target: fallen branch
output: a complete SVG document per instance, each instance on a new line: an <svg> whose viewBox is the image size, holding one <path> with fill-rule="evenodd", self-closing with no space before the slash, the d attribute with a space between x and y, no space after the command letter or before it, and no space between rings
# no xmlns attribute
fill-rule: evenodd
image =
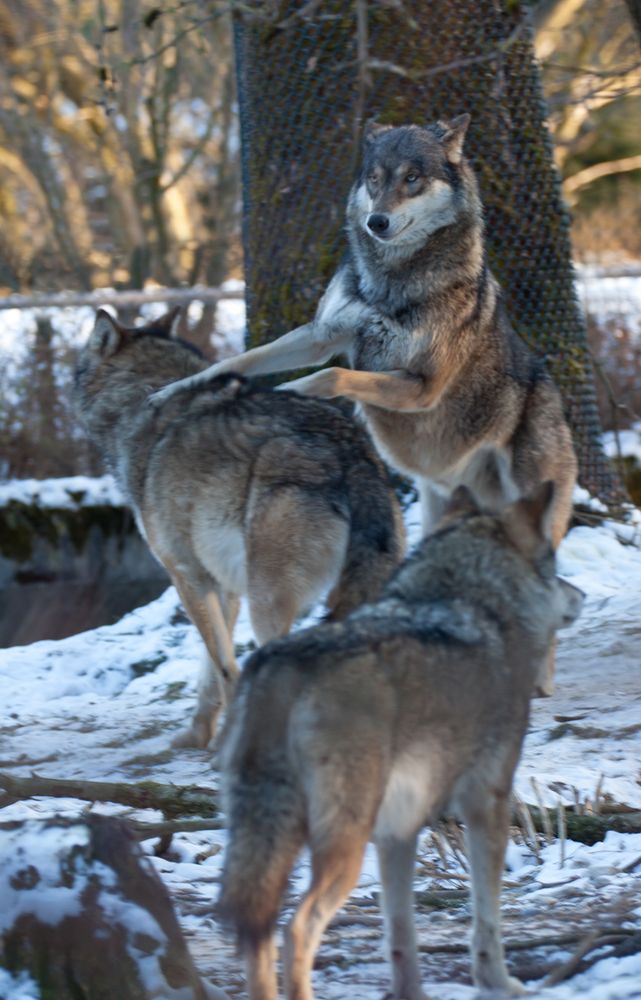
<svg viewBox="0 0 641 1000"><path fill-rule="evenodd" d="M189 833L224 829L223 821L217 818L205 819L182 819L161 821L156 823L133 820L128 816L123 816L139 841L158 837L163 838L171 837L177 833Z"/></svg>
<svg viewBox="0 0 641 1000"><path fill-rule="evenodd" d="M569 946L585 941L588 931L584 929L565 934L526 939L507 940L504 945L506 951L522 951ZM418 951L422 954L431 954L468 955L469 945L462 942L444 942L439 944L418 944ZM620 928L594 932L594 940L607 942L615 940L619 942L619 949L634 944L638 935L635 931ZM317 955L314 965L315 970L332 965L343 966L350 963L344 952ZM376 954L368 955L368 962L383 962L385 959L382 950L380 956Z"/></svg>
<svg viewBox="0 0 641 1000"><path fill-rule="evenodd" d="M584 937L576 951L569 959L550 972L540 984L545 988L555 986L578 973L582 973L602 959L614 957L620 957L641 952L641 934L627 929L621 929L610 933L593 932ZM607 946L613 946L612 950L607 954L592 955L588 960L585 956L592 952L598 951Z"/></svg>
<svg viewBox="0 0 641 1000"><path fill-rule="evenodd" d="M603 840L608 830L623 833L641 833L641 812L615 812L604 814L579 814L565 807L564 811L565 827L565 834L568 839L590 845ZM535 829L540 833L545 833L546 824L539 808L529 805L529 810Z"/></svg>
<svg viewBox="0 0 641 1000"><path fill-rule="evenodd" d="M99 782L69 779L48 778L33 774L28 777L15 777L6 773L0 773L0 808L20 800L39 796L76 798L92 802L110 802L138 809L154 809L162 812L168 820L186 816L217 817L219 811L212 790L203 787L166 785L149 781L132 784L124 782Z"/></svg>

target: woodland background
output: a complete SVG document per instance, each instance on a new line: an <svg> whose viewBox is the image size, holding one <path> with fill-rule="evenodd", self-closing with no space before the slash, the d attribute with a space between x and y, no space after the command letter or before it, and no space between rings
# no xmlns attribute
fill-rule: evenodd
<svg viewBox="0 0 641 1000"><path fill-rule="evenodd" d="M230 10L240 5L208 0L21 0L0 0L0 294L203 284L214 288L229 278L242 278L240 155ZM641 16L633 0L550 0L531 6L557 162L572 215L576 263L634 270L641 259L641 33ZM78 433L70 406L69 381L75 345L62 329L55 310L29 312L16 361L15 338L2 338L3 315L0 311L0 461L0 478L57 476L98 471L97 461ZM641 343L636 326L624 308L619 318L588 316L604 427L630 426L641 412ZM216 352L209 336L215 324L215 304L206 303L189 334L210 357Z"/></svg>

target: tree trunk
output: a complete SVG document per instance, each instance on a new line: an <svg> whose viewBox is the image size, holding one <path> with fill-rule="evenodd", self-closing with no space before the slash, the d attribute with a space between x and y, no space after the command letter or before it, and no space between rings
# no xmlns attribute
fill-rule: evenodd
<svg viewBox="0 0 641 1000"><path fill-rule="evenodd" d="M478 174L486 213L488 250L492 267L503 286L507 308L516 330L546 359L562 393L575 438L582 484L607 501L618 502L623 495L600 446L600 428L584 319L575 293L568 216L561 199L527 15L519 2L487 0L407 0L402 7L372 0L353 5L329 0L306 19L299 4L283 0L272 21L236 19L236 44L241 117L245 259L248 288L249 346L256 345L310 319L320 295L345 248L343 230L345 201L359 155L356 137L369 116L394 124L429 122L468 111L473 115L466 149Z"/></svg>

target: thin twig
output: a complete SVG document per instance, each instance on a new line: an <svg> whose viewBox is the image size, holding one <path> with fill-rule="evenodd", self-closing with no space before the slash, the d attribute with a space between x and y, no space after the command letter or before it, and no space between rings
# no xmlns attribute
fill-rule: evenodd
<svg viewBox="0 0 641 1000"><path fill-rule="evenodd" d="M565 808L563 802L559 799L557 811L559 846L559 867L564 868L565 859L566 839L567 829L565 813Z"/></svg>
<svg viewBox="0 0 641 1000"><path fill-rule="evenodd" d="M533 775L530 780L537 802L540 814L546 841L550 845L554 840L554 834L552 822L548 811L543 802L540 789L538 782Z"/></svg>

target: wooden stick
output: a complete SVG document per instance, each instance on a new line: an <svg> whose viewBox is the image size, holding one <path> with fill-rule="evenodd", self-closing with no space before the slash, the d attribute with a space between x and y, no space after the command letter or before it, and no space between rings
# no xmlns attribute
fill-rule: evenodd
<svg viewBox="0 0 641 1000"><path fill-rule="evenodd" d="M216 302L223 300L242 300L244 296L243 292L203 286L195 286L188 288L160 288L118 291L108 289L85 292L66 292L28 295L14 294L0 298L0 310L53 307L75 307L87 305L97 307L104 305L125 306L137 306L154 302L181 304L193 301Z"/></svg>
<svg viewBox="0 0 641 1000"><path fill-rule="evenodd" d="M147 781L137 783L115 782L100 782L42 777L34 773L28 777L15 777L5 772L0 772L0 807L22 800L38 796L76 798L88 801L113 802L139 809L155 809L161 811L168 820L186 816L217 817L219 812L213 791L204 787L168 785Z"/></svg>

